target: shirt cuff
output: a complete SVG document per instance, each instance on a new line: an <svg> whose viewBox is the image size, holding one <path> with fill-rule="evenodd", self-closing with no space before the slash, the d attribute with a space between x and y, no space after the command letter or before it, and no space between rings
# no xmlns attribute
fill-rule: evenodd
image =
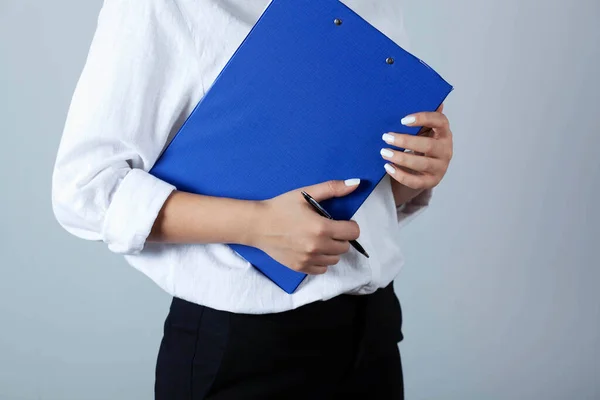
<svg viewBox="0 0 600 400"><path fill-rule="evenodd" d="M432 189L428 189L423 191L418 195L408 202L401 205L397 207L397 217L400 228L404 228L407 225L413 220L425 211L429 206L433 191Z"/></svg>
<svg viewBox="0 0 600 400"><path fill-rule="evenodd" d="M115 192L105 216L103 231L103 239L112 252L124 254L136 254L142 250L158 215L168 197L176 188L172 185L155 177L142 169L132 169L124 178Z"/></svg>

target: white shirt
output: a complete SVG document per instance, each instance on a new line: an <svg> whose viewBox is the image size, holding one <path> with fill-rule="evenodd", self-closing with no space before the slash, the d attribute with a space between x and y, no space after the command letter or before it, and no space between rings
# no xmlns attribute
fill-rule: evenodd
<svg viewBox="0 0 600 400"><path fill-rule="evenodd" d="M352 249L323 275L307 277L293 295L287 294L224 244L164 244L145 242L165 199L177 188L152 176L148 172L168 143L212 83L268 4L270 0L105 0L86 62L72 98L53 174L53 207L56 218L67 231L84 239L105 242L110 250L124 255L127 261L170 294L198 304L237 313L265 313L289 310L314 301L328 299L343 293L366 294L388 285L396 276L404 263L398 236L400 227L428 204L431 192L425 192L401 210L396 208L389 178L384 178L353 218L361 228L360 242L371 253L369 260ZM345 0L347 5L401 46L408 47L399 0Z"/></svg>

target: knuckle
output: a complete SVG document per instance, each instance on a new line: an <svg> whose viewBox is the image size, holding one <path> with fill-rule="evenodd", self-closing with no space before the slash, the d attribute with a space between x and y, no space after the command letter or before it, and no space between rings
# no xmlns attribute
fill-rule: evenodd
<svg viewBox="0 0 600 400"><path fill-rule="evenodd" d="M402 185L408 186L406 184L406 175L402 169L398 168L397 167L394 177L395 180Z"/></svg>
<svg viewBox="0 0 600 400"><path fill-rule="evenodd" d="M421 162L422 163L422 167L421 165L423 171L430 172L433 170L434 170L434 164L430 159L424 158L423 159Z"/></svg>
<svg viewBox="0 0 600 400"><path fill-rule="evenodd" d="M423 148L425 153L431 153L434 149L434 144L433 140L430 139L425 142Z"/></svg>
<svg viewBox="0 0 600 400"><path fill-rule="evenodd" d="M311 266L313 256L307 253L305 253L301 255L298 262L303 269L305 269Z"/></svg>
<svg viewBox="0 0 600 400"><path fill-rule="evenodd" d="M412 153L412 157L408 157L403 165L405 167L409 169L410 170L419 170L423 168L423 162L422 157L421 157L416 153Z"/></svg>
<svg viewBox="0 0 600 400"><path fill-rule="evenodd" d="M305 245L304 252L304 257L306 257L306 261L310 260L310 258L318 252L318 243L315 241L310 241Z"/></svg>
<svg viewBox="0 0 600 400"><path fill-rule="evenodd" d="M440 114L440 115L442 119L442 123L443 127L449 128L450 124L450 122L448 118L445 114L441 113Z"/></svg>
<svg viewBox="0 0 600 400"><path fill-rule="evenodd" d="M335 195L337 192L337 186L335 181L330 180L330 181L327 182L328 190L331 195Z"/></svg>
<svg viewBox="0 0 600 400"><path fill-rule="evenodd" d="M308 251L302 251L298 258L298 263L302 266L306 266L309 261L310 261L311 257Z"/></svg>
<svg viewBox="0 0 600 400"><path fill-rule="evenodd" d="M293 263L290 265L291 269L298 271L303 271L306 269L307 265L305 261L301 258L294 263Z"/></svg>
<svg viewBox="0 0 600 400"><path fill-rule="evenodd" d="M406 161L406 157L405 153L401 152L397 151L399 152L395 152L394 156L392 159L393 162L397 164L404 164Z"/></svg>
<svg viewBox="0 0 600 400"><path fill-rule="evenodd" d="M396 134L394 134L394 145L398 147L403 148L407 145L405 139L406 139L404 135Z"/></svg>
<svg viewBox="0 0 600 400"><path fill-rule="evenodd" d="M326 235L328 229L327 225L325 221L320 221L314 225L314 232L313 230L314 235L318 237L322 237Z"/></svg>
<svg viewBox="0 0 600 400"><path fill-rule="evenodd" d="M409 186L406 184L406 180L404 174L398 172L394 175L394 179L399 183L405 186Z"/></svg>

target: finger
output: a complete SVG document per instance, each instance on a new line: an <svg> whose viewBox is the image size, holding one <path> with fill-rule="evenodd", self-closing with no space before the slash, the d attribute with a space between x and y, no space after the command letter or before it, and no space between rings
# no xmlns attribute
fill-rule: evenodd
<svg viewBox="0 0 600 400"><path fill-rule="evenodd" d="M338 255L318 255L320 256L316 256L311 259L311 265L319 267L323 267L323 266L327 267L336 265L340 260L340 256Z"/></svg>
<svg viewBox="0 0 600 400"><path fill-rule="evenodd" d="M387 163L385 167L386 172L395 180L401 184L410 188L419 190L420 189L425 189L434 187L436 184L436 178L431 175L424 174L422 175L416 175L403 170L400 168L396 167L391 164Z"/></svg>
<svg viewBox="0 0 600 400"><path fill-rule="evenodd" d="M383 158L397 165L419 172L424 172L432 174L443 171L444 167L443 161L433 158L397 151L390 149L382 149L381 154Z"/></svg>
<svg viewBox="0 0 600 400"><path fill-rule="evenodd" d="M328 181L300 189L305 191L314 198L318 202L335 197L343 197L353 192L357 188L360 183L360 179L349 179L345 181L337 180Z"/></svg>
<svg viewBox="0 0 600 400"><path fill-rule="evenodd" d="M432 129L441 136L448 135L450 134L450 128L448 119L443 113L439 112L420 112L422 113L417 113L404 117L401 121L402 124L408 126L419 126L428 127Z"/></svg>
<svg viewBox="0 0 600 400"><path fill-rule="evenodd" d="M303 269L302 272L303 272L310 275L321 275L327 272L328 266L319 266L315 265Z"/></svg>
<svg viewBox="0 0 600 400"><path fill-rule="evenodd" d="M329 238L334 239L340 241L346 241L355 240L359 238L360 234L360 229L358 224L354 221L329 221L327 235Z"/></svg>
<svg viewBox="0 0 600 400"><path fill-rule="evenodd" d="M323 255L332 256L338 256L342 254L347 253L350 249L350 245L348 241L337 240L333 239L329 239L324 241L322 251L321 251Z"/></svg>
<svg viewBox="0 0 600 400"><path fill-rule="evenodd" d="M417 152L426 154L431 157L438 158L444 154L443 149L444 142L427 136L416 136L408 134L392 133L385 133L382 138L385 142L396 147Z"/></svg>

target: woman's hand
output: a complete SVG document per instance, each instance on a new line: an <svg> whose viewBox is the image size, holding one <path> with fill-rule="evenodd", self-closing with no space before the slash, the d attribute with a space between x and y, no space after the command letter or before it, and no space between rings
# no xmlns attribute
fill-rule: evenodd
<svg viewBox="0 0 600 400"><path fill-rule="evenodd" d="M353 179L346 181L332 181L319 184L285 193L277 197L257 203L257 218L250 245L264 251L280 263L289 267L294 270L309 274L322 274L326 272L328 267L338 263L341 255L349 251L350 246L349 241L358 239L360 232L358 224L353 221L336 221L325 218L316 213L304 199L300 191L305 191L318 201L322 201L334 197L341 197L349 194L355 190L360 180Z"/></svg>
<svg viewBox="0 0 600 400"><path fill-rule="evenodd" d="M407 126L423 126L423 130L417 136L395 133L387 133L383 135L383 139L387 144L406 149L405 152L388 148L381 149L382 157L391 162L384 166L389 175L397 182L412 189L430 189L438 185L446 174L450 162L453 155L453 141L448 119L443 113L443 104L437 112L424 112L410 115L402 119L402 123Z"/></svg>

